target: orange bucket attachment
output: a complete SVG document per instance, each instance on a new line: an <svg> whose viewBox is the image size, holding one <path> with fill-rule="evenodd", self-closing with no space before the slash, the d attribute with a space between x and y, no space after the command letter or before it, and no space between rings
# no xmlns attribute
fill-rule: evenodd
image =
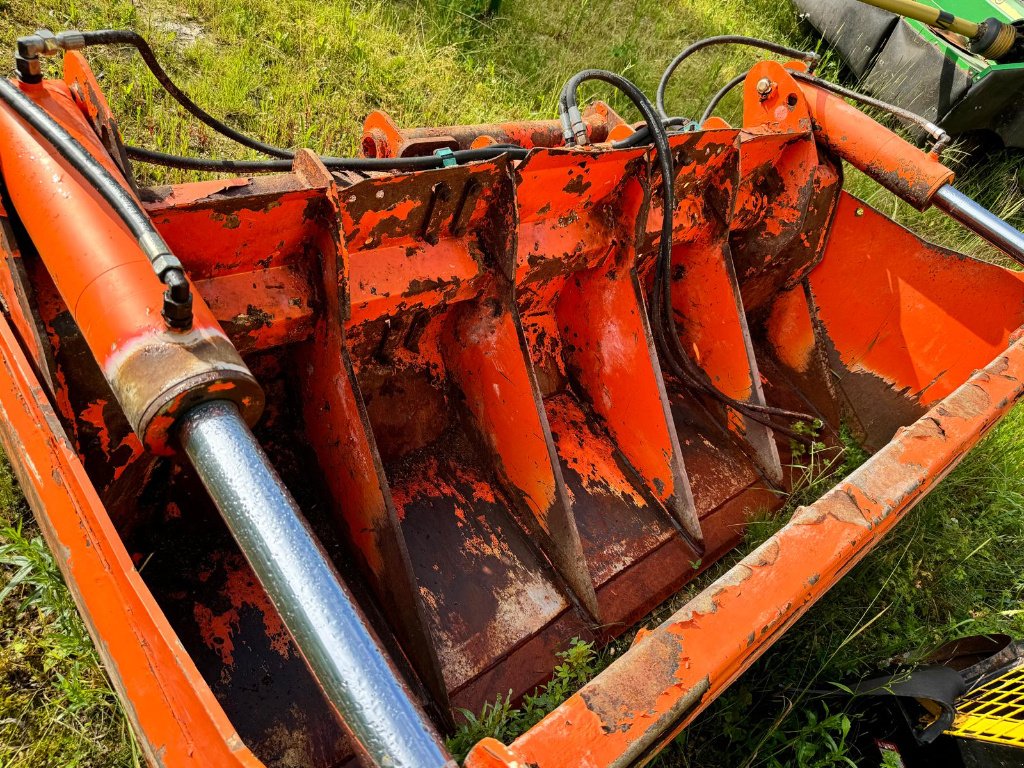
<svg viewBox="0 0 1024 768"><path fill-rule="evenodd" d="M188 346L154 319L159 286L114 214L18 115L1 105L0 332L0 434L153 764L330 768L382 748L361 729L374 688L338 695L296 627L305 608L267 575L288 564L261 561L223 501L194 428L197 409L231 399L253 423L263 457L318 558L353 609L394 693L427 735L500 695L520 696L545 681L570 638L606 641L624 632L741 540L748 515L782 506L805 438L836 446L845 427L874 455L860 470L797 515L778 533L512 745L484 740L466 766L626 766L651 755L713 699L891 528L1024 393L1024 281L1021 274L929 244L842 189L844 159L920 208L938 204L1021 258L1019 235L957 196L950 170L820 87L779 64L759 63L746 79L743 128L716 121L670 137L676 178L664 179L651 146L612 147L632 130L603 104L582 117L593 146L563 147L562 126L554 121L404 130L380 113L367 122L363 151L376 158L409 158L515 143L529 152L497 149L476 162L391 172L336 170L305 150L279 173L135 190L112 117L84 58L68 53L65 80L22 89L116 175L185 268L195 295L196 333L206 340L198 374L183 363ZM648 317L662 237L664 184L673 184L670 311L692 373L678 376L655 341L666 329ZM121 349L140 332L170 347L167 368L124 366ZM85 245L135 278L80 287ZM46 173L21 173L24 158L42 159ZM130 409L141 390L146 394L145 419ZM46 225L58 208L66 229Z"/></svg>

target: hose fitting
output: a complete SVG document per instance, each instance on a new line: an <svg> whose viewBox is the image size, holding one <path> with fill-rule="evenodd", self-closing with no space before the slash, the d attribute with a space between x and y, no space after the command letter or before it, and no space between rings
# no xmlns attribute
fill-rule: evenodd
<svg viewBox="0 0 1024 768"><path fill-rule="evenodd" d="M573 129L567 112L562 108L559 116L562 129L563 140L566 146L572 146L575 140Z"/></svg>
<svg viewBox="0 0 1024 768"><path fill-rule="evenodd" d="M162 280L168 286L163 295L162 316L168 327L177 331L188 331L193 325L193 300L188 281L183 271L179 268L167 272Z"/></svg>
<svg viewBox="0 0 1024 768"><path fill-rule="evenodd" d="M170 328L181 331L190 329L193 321L191 292L182 264L170 250L163 238L155 230L144 234L138 238L140 247L149 259L155 273L167 289L163 295L162 317Z"/></svg>
<svg viewBox="0 0 1024 768"><path fill-rule="evenodd" d="M66 51L83 49L86 45L85 34L75 29L55 34L50 29L40 28L34 34L20 37L16 44L17 50L15 58L17 72L20 81L29 84L38 84L42 79L40 57L51 57Z"/></svg>
<svg viewBox="0 0 1024 768"><path fill-rule="evenodd" d="M581 146L588 144L588 137L587 130L580 111L577 106L574 104L569 106L567 111L568 117L573 133L574 143Z"/></svg>

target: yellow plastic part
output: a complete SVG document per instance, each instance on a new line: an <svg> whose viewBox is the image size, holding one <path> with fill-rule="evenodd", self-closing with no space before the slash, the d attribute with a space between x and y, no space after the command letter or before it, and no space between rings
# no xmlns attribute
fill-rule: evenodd
<svg viewBox="0 0 1024 768"><path fill-rule="evenodd" d="M1024 666L1020 666L967 693L957 704L958 715L948 733L957 736L1024 748Z"/></svg>

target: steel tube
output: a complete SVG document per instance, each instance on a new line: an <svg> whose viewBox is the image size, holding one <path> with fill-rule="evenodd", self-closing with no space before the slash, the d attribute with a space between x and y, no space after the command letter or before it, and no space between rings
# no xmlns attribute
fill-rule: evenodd
<svg viewBox="0 0 1024 768"><path fill-rule="evenodd" d="M1024 234L949 184L938 189L932 200L932 204L998 248L1019 263L1024 264Z"/></svg>
<svg viewBox="0 0 1024 768"><path fill-rule="evenodd" d="M915 20L933 27L950 30L955 33L971 38L977 37L979 30L979 24L954 16L939 9L911 0L860 0L864 3L898 15Z"/></svg>
<svg viewBox="0 0 1024 768"><path fill-rule="evenodd" d="M455 768L456 764L447 755L438 736L408 692L354 600L314 538L299 509L233 403L214 400L195 407L182 418L179 429L182 445L241 549L278 611L316 679L365 753L380 768Z"/></svg>

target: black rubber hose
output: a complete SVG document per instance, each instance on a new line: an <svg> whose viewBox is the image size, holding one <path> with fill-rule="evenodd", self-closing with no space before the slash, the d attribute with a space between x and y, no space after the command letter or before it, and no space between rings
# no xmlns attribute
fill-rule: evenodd
<svg viewBox="0 0 1024 768"><path fill-rule="evenodd" d="M291 170L293 161L289 159L263 160L235 160L182 156L127 145L126 152L129 158L146 163L185 170L222 173L264 173L287 172ZM325 156L320 158L326 167L332 170L369 171L408 171L433 169L443 167L445 159L432 155L401 158L346 158ZM459 163L489 160L505 155L518 159L524 159L530 151L522 147L507 145L492 145L484 148L453 151L451 156Z"/></svg>
<svg viewBox="0 0 1024 768"><path fill-rule="evenodd" d="M696 42L686 48L675 57L663 73L656 92L656 102L659 113L664 119L668 117L665 106L665 94L668 83L674 72L683 61L695 53L706 48L718 45L742 45L762 49L778 55L803 60L813 67L821 59L816 53L799 50L770 41L741 35L726 35L707 38Z"/></svg>
<svg viewBox="0 0 1024 768"><path fill-rule="evenodd" d="M935 141L930 151L934 155L938 157L951 141L951 137L941 128L922 116L908 110L889 103L846 88L830 81L824 80L807 73L791 71L790 75L796 79L831 92L837 95L889 113L908 124L919 128L931 136Z"/></svg>
<svg viewBox="0 0 1024 768"><path fill-rule="evenodd" d="M133 46L156 79L172 98L190 114L220 134L244 146L270 156L280 158L281 162L236 161L202 158L192 158L133 147L126 148L130 158L145 162L182 169L201 171L255 173L286 171L290 169L294 151L257 140L227 125L211 115L194 102L174 83L161 66L148 42L134 30L100 30L82 33L85 46L125 44ZM362 171L415 170L442 167L443 159L432 156L411 158L339 158L326 156L321 159L329 169ZM505 145L494 145L482 149L456 151L452 153L458 163L490 159L504 153L525 158L527 149Z"/></svg>
<svg viewBox="0 0 1024 768"><path fill-rule="evenodd" d="M628 137L612 143L612 147L616 149L629 148L646 144L651 142L651 133L649 128L645 124ZM666 129L682 127L687 128L693 124L690 119L683 117L673 117L661 121Z"/></svg>
<svg viewBox="0 0 1024 768"><path fill-rule="evenodd" d="M32 128L37 132L80 174L97 190L116 212L137 239L147 234L156 232L149 218L124 187L69 133L28 97L12 82L4 78L0 82L0 97Z"/></svg>
<svg viewBox="0 0 1024 768"><path fill-rule="evenodd" d="M620 75L602 70L584 70L570 78L562 88L559 106L567 145L586 138L586 131L579 114L576 96L579 86L584 82L594 80L605 82L617 88L629 98L640 112L657 150L657 159L661 168L662 183L663 214L659 254L655 269L651 317L656 342L666 356L671 356L671 350L665 343L663 326L667 319L669 329L674 328L674 319L669 308L671 276L671 253L673 236L674 194L674 166L666 128L650 101L636 85Z"/></svg>
<svg viewBox="0 0 1024 768"><path fill-rule="evenodd" d="M133 46L155 78L174 100L187 112L218 133L244 146L270 156L288 160L295 156L294 150L265 143L232 128L208 113L187 96L171 79L161 66L148 42L138 33L133 30L100 30L81 33L86 46L123 44ZM322 161L330 168L353 170L389 170L430 168L443 166L443 160L436 158L336 158L323 156ZM458 162L469 162L480 159L490 159L500 154L492 150L506 145L497 145L476 150L463 150L453 152ZM164 165L171 165L167 161L172 157L160 152L150 157L137 156L137 159ZM289 166L268 166L266 170L253 165L250 172L268 172L282 169L287 170ZM193 163L192 170L239 170L236 168L197 168ZM185 168L185 158L177 158L174 167ZM226 161L211 161L205 161L209 165Z"/></svg>
<svg viewBox="0 0 1024 768"><path fill-rule="evenodd" d="M145 64L160 84L183 109L215 131L228 138L247 147L267 155L280 158L292 158L295 151L262 142L232 128L208 113L191 100L171 79L161 66L148 42L139 34L132 30L98 30L81 33L87 46L124 44L132 46L138 51Z"/></svg>
<svg viewBox="0 0 1024 768"><path fill-rule="evenodd" d="M650 319L655 340L661 358L673 375L692 389L712 394L717 390L703 382L692 363L682 350L671 305L671 260L673 233L674 195L674 167L666 128L650 101L637 86L619 75L601 70L586 70L570 78L563 88L560 97L560 110L567 144L586 139L586 132L581 119L576 117L579 112L575 94L582 83L589 80L599 80L615 86L631 100L643 116L646 127L655 144L662 173L663 214L660 245L651 297ZM674 337L675 344L669 342Z"/></svg>
<svg viewBox="0 0 1024 768"><path fill-rule="evenodd" d="M942 129L922 116L887 102L882 101L806 73L793 70L788 73L795 79L809 83L840 96L889 113L910 125L916 126L930 135L935 141L931 151L937 155L946 147L950 140L949 135ZM712 98L701 117L701 124L709 118L716 107L731 90L744 81L748 73L744 73L737 76L720 89Z"/></svg>
<svg viewBox="0 0 1024 768"><path fill-rule="evenodd" d="M586 81L601 81L614 86L630 99L641 114L657 150L657 158L663 175L663 195L664 209L660 258L663 269L668 276L670 269L674 203L674 170L667 130L650 101L636 85L620 75L603 70L591 69L581 71L569 79L563 87L560 97L560 110L564 125L569 125L573 130L572 136L567 132L565 138L570 145L581 139L586 140L585 126L580 134L581 118L577 124L574 116L579 113L576 96L579 86Z"/></svg>
<svg viewBox="0 0 1024 768"><path fill-rule="evenodd" d="M717 106L725 97L731 91L745 80L749 73L745 72L735 77L724 86L712 97L700 118L700 124L703 125L712 115Z"/></svg>
<svg viewBox="0 0 1024 768"><path fill-rule="evenodd" d="M190 289L182 267L172 253L146 213L123 185L70 134L13 83L5 78L0 78L0 99L45 140L107 202L133 235L153 266L160 280L168 287L164 302L164 318L174 328L189 328L192 322Z"/></svg>
<svg viewBox="0 0 1024 768"><path fill-rule="evenodd" d="M244 146L270 156L287 160L294 158L295 151L260 141L232 128L208 113L188 97L171 79L161 66L148 42L135 30L100 30L81 33L85 47L107 45L129 45L135 48L154 77L175 101L187 112L220 134ZM290 164L258 166L255 161L231 161L184 157L131 147L129 156L145 162L192 170L260 172L271 172L290 169ZM330 168L362 171L416 169L440 167L443 163L442 159L431 157L403 158L345 158L323 157L322 161ZM526 149L505 145L493 145L482 149L453 151L457 162L470 162L475 160L490 159L502 153L494 150L502 149L515 156L517 149L525 157Z"/></svg>
<svg viewBox="0 0 1024 768"><path fill-rule="evenodd" d="M718 390L703 371L689 358L680 341L671 301L671 264L674 206L674 168L666 125L656 113L650 101L635 84L619 75L602 70L585 70L571 77L562 89L559 105L567 145L586 139L586 131L576 101L576 93L581 83L591 80L606 82L621 90L637 107L656 146L663 177L662 193L664 210L659 252L651 298L650 319L655 342L662 361L674 377L692 389L703 393L747 417L795 440L807 443L808 437L792 429L775 424L770 416L813 422L809 415L757 404L737 401Z"/></svg>
<svg viewBox="0 0 1024 768"><path fill-rule="evenodd" d="M289 172L292 168L293 159L255 160L237 160L184 156L133 146L125 145L126 155L132 160L154 165L190 171L245 174Z"/></svg>
<svg viewBox="0 0 1024 768"><path fill-rule="evenodd" d="M674 166L666 128L650 101L636 85L619 75L601 70L585 70L570 78L562 89L559 105L567 145L587 137L576 101L576 92L582 83L589 80L599 80L615 86L631 100L640 112L657 150L657 157L662 173L663 214L659 252L655 268L654 282L651 297L650 319L656 345L662 358L668 366L671 373L691 387L703 389L689 372L675 360L676 350L667 342L667 336L675 335L675 324L671 308L671 258L673 234L674 196Z"/></svg>

